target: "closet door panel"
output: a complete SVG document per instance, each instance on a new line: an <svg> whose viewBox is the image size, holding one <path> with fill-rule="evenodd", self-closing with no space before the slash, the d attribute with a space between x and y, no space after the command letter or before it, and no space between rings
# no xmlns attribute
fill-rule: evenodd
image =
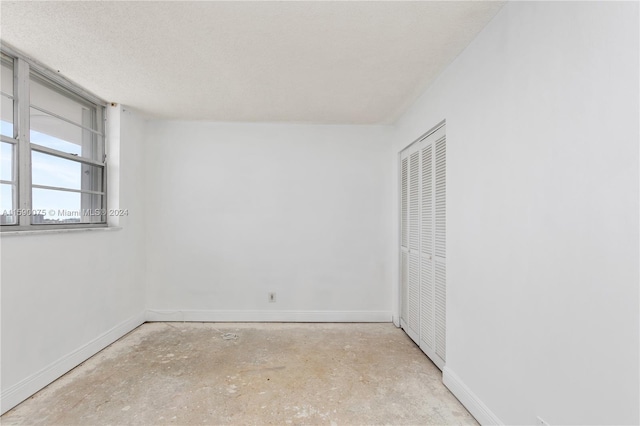
<svg viewBox="0 0 640 426"><path fill-rule="evenodd" d="M434 294L433 271L433 196L433 158L431 145L426 145L421 151L421 246L420 250L421 266L421 277L420 281L421 301L421 309L420 316L421 320L420 331L421 341L419 346L425 345L433 350L435 348L434 341Z"/></svg>
<svg viewBox="0 0 640 426"><path fill-rule="evenodd" d="M420 325L420 256L419 252L420 248L420 202L419 197L420 187L420 152L416 151L410 154L409 161L409 227L408 246L409 250L408 281L408 322L409 334L415 342L419 343Z"/></svg>
<svg viewBox="0 0 640 426"><path fill-rule="evenodd" d="M435 256L446 259L446 141L443 136L435 144L436 155L435 162Z"/></svg>
<svg viewBox="0 0 640 426"><path fill-rule="evenodd" d="M446 359L446 266L444 262L436 261L435 264L435 343L435 352L444 362Z"/></svg>
<svg viewBox="0 0 640 426"><path fill-rule="evenodd" d="M443 136L435 142L435 258L435 309L436 353L444 362L446 359L446 138Z"/></svg>
<svg viewBox="0 0 640 426"><path fill-rule="evenodd" d="M408 201L408 177L409 169L408 158L404 157L401 161L401 247L405 249L408 248Z"/></svg>
<svg viewBox="0 0 640 426"><path fill-rule="evenodd" d="M420 314L421 322L420 331L421 341L420 346L425 345L430 348L435 348L434 341L434 335L435 331L434 326L434 297L433 270L432 261L427 259L423 258L421 268L421 284L420 288L421 294L421 310Z"/></svg>
<svg viewBox="0 0 640 426"><path fill-rule="evenodd" d="M401 159L401 189L400 200L401 204L400 209L400 231L401 235L400 240L401 249L400 258L401 293L400 308L400 320L402 327L407 323L408 313L408 232L409 228L408 217L408 183L409 167L408 156Z"/></svg>

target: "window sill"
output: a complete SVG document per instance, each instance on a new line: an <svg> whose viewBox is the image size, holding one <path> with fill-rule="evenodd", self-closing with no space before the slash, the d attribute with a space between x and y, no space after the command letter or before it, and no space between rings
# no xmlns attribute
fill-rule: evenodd
<svg viewBox="0 0 640 426"><path fill-rule="evenodd" d="M122 227L116 226L112 226L110 227L77 228L55 229L46 229L28 230L6 231L0 232L0 238L7 236L16 236L39 235L47 235L65 233L92 232L103 232L118 231L122 229Z"/></svg>

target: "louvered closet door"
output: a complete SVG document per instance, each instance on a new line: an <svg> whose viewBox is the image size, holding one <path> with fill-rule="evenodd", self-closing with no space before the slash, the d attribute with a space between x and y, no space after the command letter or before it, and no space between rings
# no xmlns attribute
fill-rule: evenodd
<svg viewBox="0 0 640 426"><path fill-rule="evenodd" d="M400 197L401 205L400 209L401 235L400 265L401 279L401 316L400 320L402 328L406 330L407 326L408 310L408 275L409 253L408 245L409 223L408 215L409 195L408 187L409 169L409 159L407 155L401 158L401 185L400 189L401 193Z"/></svg>
<svg viewBox="0 0 640 426"><path fill-rule="evenodd" d="M441 358L443 363L446 359L446 139L444 134L435 143L435 254L434 258L435 272L435 348L437 356Z"/></svg>
<svg viewBox="0 0 640 426"><path fill-rule="evenodd" d="M446 150L445 129L443 125L423 139L415 143L401 155L401 280L402 301L401 323L404 330L434 362L438 367L443 368L446 360L446 184Z"/></svg>
<svg viewBox="0 0 640 426"><path fill-rule="evenodd" d="M420 324L420 258L419 253L420 243L420 151L412 151L403 161L407 160L406 170L403 162L403 173L407 170L406 191L406 212L403 230L406 234L406 246L402 249L403 263L403 281L406 290L403 296L404 304L404 322L403 327L407 333L414 341L419 342Z"/></svg>
<svg viewBox="0 0 640 426"><path fill-rule="evenodd" d="M434 268L433 264L434 244L434 202L433 179L433 148L430 143L421 148L422 173L421 192L422 197L421 208L422 241L420 254L421 270L421 281L420 285L421 297L421 339L419 345L426 352L430 351L435 353L435 330L434 297L435 293L434 284Z"/></svg>

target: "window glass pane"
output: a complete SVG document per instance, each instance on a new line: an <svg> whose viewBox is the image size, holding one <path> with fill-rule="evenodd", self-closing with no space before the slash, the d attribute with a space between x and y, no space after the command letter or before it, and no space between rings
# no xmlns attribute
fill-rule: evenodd
<svg viewBox="0 0 640 426"><path fill-rule="evenodd" d="M45 216L38 218L32 218L32 224L51 223L75 223L80 222L81 198L82 194L62 191L48 190L33 188L32 195L33 209L45 212Z"/></svg>
<svg viewBox="0 0 640 426"><path fill-rule="evenodd" d="M13 138L14 137L13 122L13 100L3 95L0 98L0 133L5 136Z"/></svg>
<svg viewBox="0 0 640 426"><path fill-rule="evenodd" d="M8 143L0 143L0 180L13 181L13 145Z"/></svg>
<svg viewBox="0 0 640 426"><path fill-rule="evenodd" d="M30 104L56 114L70 121L95 130L97 128L96 111L96 107L90 103L82 101L76 96L46 81L37 75L32 74L30 81Z"/></svg>
<svg viewBox="0 0 640 426"><path fill-rule="evenodd" d="M32 217L32 224L53 224L76 223L99 223L104 222L104 217L101 210L102 206L102 195L84 194L46 189L34 188L32 192L33 208L46 213L42 216Z"/></svg>
<svg viewBox="0 0 640 426"><path fill-rule="evenodd" d="M30 114L31 125L30 134L31 142L67 153L73 154L96 160L102 161L103 153L103 149L102 136L32 108L31 107Z"/></svg>
<svg viewBox="0 0 640 426"><path fill-rule="evenodd" d="M73 189L81 189L81 163L72 161L33 151L32 154L32 184L52 186Z"/></svg>
<svg viewBox="0 0 640 426"><path fill-rule="evenodd" d="M12 210L15 208L14 203L14 186L9 184L0 184L0 224L16 224L17 218Z"/></svg>
<svg viewBox="0 0 640 426"><path fill-rule="evenodd" d="M2 53L0 61L1 62L0 75L0 87L1 91L12 96L13 96L13 85L14 81L13 72L13 59L3 54Z"/></svg>
<svg viewBox="0 0 640 426"><path fill-rule="evenodd" d="M44 185L79 190L102 191L102 168L84 164L77 162L34 151L32 151L32 184L37 185Z"/></svg>

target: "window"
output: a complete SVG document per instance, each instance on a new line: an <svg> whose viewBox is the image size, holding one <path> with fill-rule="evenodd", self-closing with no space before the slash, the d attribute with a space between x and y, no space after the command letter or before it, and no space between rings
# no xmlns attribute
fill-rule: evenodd
<svg viewBox="0 0 640 426"><path fill-rule="evenodd" d="M2 231L106 226L106 160L104 126L105 103L72 84L55 73L13 51L3 47L1 60L0 151L0 223Z"/></svg>

